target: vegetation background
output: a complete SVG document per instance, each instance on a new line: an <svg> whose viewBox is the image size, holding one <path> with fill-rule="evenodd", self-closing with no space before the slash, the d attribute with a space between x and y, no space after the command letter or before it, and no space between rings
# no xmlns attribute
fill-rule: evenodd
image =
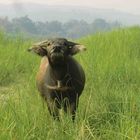
<svg viewBox="0 0 140 140"><path fill-rule="evenodd" d="M115 28L117 28L121 27L121 25L120 23L116 21L112 22L107 22L106 20L99 18L96 19L91 22L91 23L84 20L70 20L66 22L62 22L57 20L47 21L34 21L27 16L22 16L24 17L20 17L14 18L10 20L8 17L0 18L0 28L4 31L11 36L14 36L25 33L24 34L24 38L26 34L26 38L33 37L39 38L54 37L62 37L71 38L75 39L78 38L91 34L101 31L109 31Z"/></svg>
<svg viewBox="0 0 140 140"><path fill-rule="evenodd" d="M53 120L50 116L47 109L46 104L43 104L36 87L35 80L35 76L38 69L41 58L29 53L26 51L34 41L33 39L23 39L21 35L14 38L9 37L6 33L0 31L0 140L61 140L65 139L70 140L139 140L140 138L140 63L140 27L133 27L131 28L119 29L109 32L99 33L78 39L77 42L84 44L87 48L87 52L81 53L74 57L82 64L86 74L86 85L83 93L80 98L80 102L75 123L73 123L69 117L62 113L61 118L61 123Z"/></svg>

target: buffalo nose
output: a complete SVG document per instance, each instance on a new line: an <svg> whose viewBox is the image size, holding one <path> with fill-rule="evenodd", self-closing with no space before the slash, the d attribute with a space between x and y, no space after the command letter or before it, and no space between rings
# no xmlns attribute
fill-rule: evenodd
<svg viewBox="0 0 140 140"><path fill-rule="evenodd" d="M55 46L54 49L54 51L60 51L61 50L61 46Z"/></svg>

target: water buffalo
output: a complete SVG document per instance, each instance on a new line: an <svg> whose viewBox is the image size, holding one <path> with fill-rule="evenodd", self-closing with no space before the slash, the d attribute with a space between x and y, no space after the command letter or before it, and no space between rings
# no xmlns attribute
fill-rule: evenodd
<svg viewBox="0 0 140 140"><path fill-rule="evenodd" d="M55 119L59 119L59 109L63 108L65 112L70 113L73 121L75 118L76 109L78 106L79 97L81 94L84 88L85 82L85 74L82 67L81 66L72 56L78 53L79 52L86 50L86 48L82 45L66 40L68 39L60 38L52 38L54 39L49 39L35 44L30 48L27 50L33 52L41 56L42 58L39 70L37 74L37 78L36 78L38 90L43 98L47 103L48 109L50 113Z"/></svg>

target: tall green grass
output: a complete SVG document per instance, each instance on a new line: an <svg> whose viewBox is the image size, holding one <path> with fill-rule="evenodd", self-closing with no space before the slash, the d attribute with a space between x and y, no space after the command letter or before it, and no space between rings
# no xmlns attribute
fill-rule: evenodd
<svg viewBox="0 0 140 140"><path fill-rule="evenodd" d="M0 35L0 140L66 140L64 139L71 140L140 140L140 38L140 27L134 27L132 28L127 28L105 33L100 33L82 38L78 41L87 47L87 51L76 56L76 58L82 65L86 74L86 85L83 93L80 98L80 102L75 123L72 123L71 119L67 116L62 114L62 121L60 122L54 121L49 114L46 105L42 100L36 88L35 81L35 77L40 61L40 57L30 54L26 51L33 42L30 40L23 40L21 37L13 39L9 38L1 32Z"/></svg>

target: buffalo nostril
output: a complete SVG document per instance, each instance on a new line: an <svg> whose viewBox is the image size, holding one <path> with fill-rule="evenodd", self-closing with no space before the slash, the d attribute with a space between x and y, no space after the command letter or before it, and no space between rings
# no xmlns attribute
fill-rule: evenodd
<svg viewBox="0 0 140 140"><path fill-rule="evenodd" d="M61 46L56 46L52 49L55 51L60 51L61 50Z"/></svg>
<svg viewBox="0 0 140 140"><path fill-rule="evenodd" d="M60 46L56 46L56 49L61 49L61 47Z"/></svg>

